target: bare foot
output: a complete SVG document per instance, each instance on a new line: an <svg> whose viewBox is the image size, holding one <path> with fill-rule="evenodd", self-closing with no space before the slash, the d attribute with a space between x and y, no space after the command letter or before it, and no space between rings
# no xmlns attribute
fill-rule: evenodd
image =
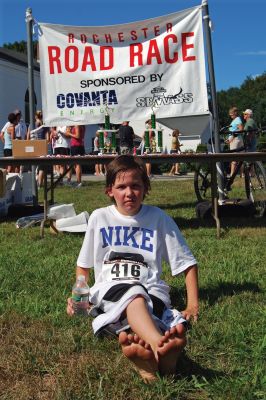
<svg viewBox="0 0 266 400"><path fill-rule="evenodd" d="M141 376L145 383L149 383L157 379L156 374L158 370L158 365L155 359L154 354L149 344L146 344L144 340L140 339L137 335L129 334L125 332L121 332L119 335L119 342L122 347L123 354L134 364L135 368Z"/></svg>
<svg viewBox="0 0 266 400"><path fill-rule="evenodd" d="M186 344L186 339L185 335L186 329L182 324L179 324L169 330L165 332L158 344L158 351L157 349L159 364L159 370L162 375L173 374L176 372L176 364L181 352Z"/></svg>

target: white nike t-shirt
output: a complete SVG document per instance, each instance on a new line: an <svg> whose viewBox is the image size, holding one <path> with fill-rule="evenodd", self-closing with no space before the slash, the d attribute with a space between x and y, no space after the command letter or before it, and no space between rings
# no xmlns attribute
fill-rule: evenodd
<svg viewBox="0 0 266 400"><path fill-rule="evenodd" d="M156 207L148 205L142 205L141 209L135 216L126 216L119 213L115 206L110 206L95 210L90 216L87 229L82 247L77 262L78 266L84 268L94 267L95 283L91 290L92 296L95 290L102 295L118 281L131 282L137 277L148 292L160 298L166 305L170 304L168 284L161 280L162 268L162 261L165 260L170 266L172 274L176 276L197 263L186 243L175 222L163 211ZM148 274L144 271L143 263L148 267ZM115 259L123 259L120 265ZM108 265L112 271L108 274ZM99 291L100 286L103 290Z"/></svg>

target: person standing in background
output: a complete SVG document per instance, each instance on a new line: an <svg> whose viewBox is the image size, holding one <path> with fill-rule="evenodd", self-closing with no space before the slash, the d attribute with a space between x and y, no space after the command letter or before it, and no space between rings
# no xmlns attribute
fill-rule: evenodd
<svg viewBox="0 0 266 400"><path fill-rule="evenodd" d="M243 130L243 124L238 111L237 107L233 107L229 109L229 116L231 117L232 121L229 128L230 133L226 143L230 144L229 145L230 150L236 150L244 146L242 134L238 133L234 134L234 132ZM230 176L232 176L235 170L237 163L238 162L232 161L231 164Z"/></svg>
<svg viewBox="0 0 266 400"><path fill-rule="evenodd" d="M70 141L71 139L69 135L69 128L66 126L59 126L51 129L51 132L50 139L54 138L54 146L53 148L55 157L56 156L69 156L70 154ZM62 165L58 165L56 169L57 175L58 177L65 174L65 170L69 167ZM67 179L67 183L70 184L70 181L71 177L68 173Z"/></svg>
<svg viewBox="0 0 266 400"><path fill-rule="evenodd" d="M50 133L50 128L45 126L43 122L43 117L42 112L41 110L37 110L35 114L35 129L32 130L28 129L27 135L27 139L30 140L47 140L49 143L50 138L49 131Z"/></svg>
<svg viewBox="0 0 266 400"><path fill-rule="evenodd" d="M176 154L181 153L181 149L179 148L183 145L179 142L178 136L179 138L180 133L178 129L175 129L172 133L172 138L170 154ZM170 177L172 175L180 175L179 168L179 163L174 163L169 173Z"/></svg>
<svg viewBox="0 0 266 400"><path fill-rule="evenodd" d="M16 139L22 140L26 139L27 133L27 127L25 123L22 118L22 114L20 110L15 110L14 113L16 115L18 122L15 128Z"/></svg>
<svg viewBox="0 0 266 400"><path fill-rule="evenodd" d="M15 128L17 124L18 120L16 115L14 113L10 113L8 116L8 121L3 128L1 132L1 138L4 144L4 157L12 157L12 142L15 138ZM13 172L18 172L11 166L13 165L7 165L6 169L8 173Z"/></svg>
<svg viewBox="0 0 266 400"><path fill-rule="evenodd" d="M143 152L142 154L145 153L146 149L145 148L145 133L148 129L149 133L149 144L151 149L151 142L153 138L153 132L154 134L152 127L152 122L150 118L149 120L145 121L145 130L143 134L142 140ZM152 178L151 167L151 163L147 163L149 162L145 163L148 177L151 178Z"/></svg>
<svg viewBox="0 0 266 400"><path fill-rule="evenodd" d="M43 122L43 117L42 112L41 110L37 110L35 114L35 129L30 131L30 129L28 129L27 135L27 139L30 140L46 140L49 144L50 138L50 128L45 126ZM37 175L37 182L38 188L42 187L43 183L44 176L43 169L39 166L37 166L37 171L36 169Z"/></svg>
<svg viewBox="0 0 266 400"><path fill-rule="evenodd" d="M98 155L100 151L99 144L99 138L100 134L99 131L96 131L94 139L94 144L93 155ZM102 164L95 164L95 171L94 175L99 176L99 175L103 175L102 168Z"/></svg>
<svg viewBox="0 0 266 400"><path fill-rule="evenodd" d="M120 141L120 154L132 154L133 152L133 140L135 135L134 132L133 128L129 125L129 121L123 121L119 128L118 132Z"/></svg>
<svg viewBox="0 0 266 400"><path fill-rule="evenodd" d="M84 140L85 132L85 125L75 125L77 126L72 126L70 130L69 135L71 137L70 146L70 150L71 156L84 156L85 154ZM82 187L82 169L81 165L77 163L74 167L75 170L77 183L76 188L78 188Z"/></svg>
<svg viewBox="0 0 266 400"><path fill-rule="evenodd" d="M248 133L247 134L246 138L247 140L247 144L246 142L247 147L247 151L251 152L255 152L257 143L256 136L256 132L253 131L257 129L258 129L257 125L253 118L253 111L250 109L246 109L243 113L243 117L245 122L244 126L244 130L247 131L252 131Z"/></svg>

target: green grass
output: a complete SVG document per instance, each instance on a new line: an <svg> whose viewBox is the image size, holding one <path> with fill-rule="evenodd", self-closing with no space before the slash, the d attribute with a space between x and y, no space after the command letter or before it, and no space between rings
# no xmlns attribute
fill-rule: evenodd
<svg viewBox="0 0 266 400"><path fill-rule="evenodd" d="M78 400L97 399L110 400L171 399L204 400L209 399L220 400L265 400L265 282L264 273L266 257L265 244L266 232L265 219L223 219L222 224L222 239L216 240L216 228L213 221L198 221L195 216L195 199L191 181L152 182L152 191L145 202L161 207L174 218L186 238L198 261L200 269L200 320L189 329L186 352L182 358L177 376L161 379L153 386L146 386L130 367L128 362L122 355L115 339L97 339L92 335L91 322L80 318L70 318L65 314L66 299L70 293L74 278L76 261L83 238L80 234L66 234L52 235L47 226L44 239L39 238L39 227L17 230L14 221L2 222L0 226L1 251L0 256L0 400L7 400L49 400ZM74 203L77 212L89 211L110 203L103 193L103 182L90 182L83 188L76 190L62 187L55 191L57 202ZM173 278L164 265L164 277L170 284L173 304L181 310L185 303L184 277Z"/></svg>

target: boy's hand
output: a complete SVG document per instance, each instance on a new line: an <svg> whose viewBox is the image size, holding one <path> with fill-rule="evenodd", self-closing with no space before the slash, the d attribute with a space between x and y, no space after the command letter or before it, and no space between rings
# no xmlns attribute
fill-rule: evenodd
<svg viewBox="0 0 266 400"><path fill-rule="evenodd" d="M67 301L67 306L66 310L68 315L71 316L75 315L74 314L74 311L72 298L68 298Z"/></svg>
<svg viewBox="0 0 266 400"><path fill-rule="evenodd" d="M199 314L198 310L198 306L191 306L193 307L188 307L184 310L181 312L184 318L185 318L188 322L191 318L195 323L198 319Z"/></svg>

